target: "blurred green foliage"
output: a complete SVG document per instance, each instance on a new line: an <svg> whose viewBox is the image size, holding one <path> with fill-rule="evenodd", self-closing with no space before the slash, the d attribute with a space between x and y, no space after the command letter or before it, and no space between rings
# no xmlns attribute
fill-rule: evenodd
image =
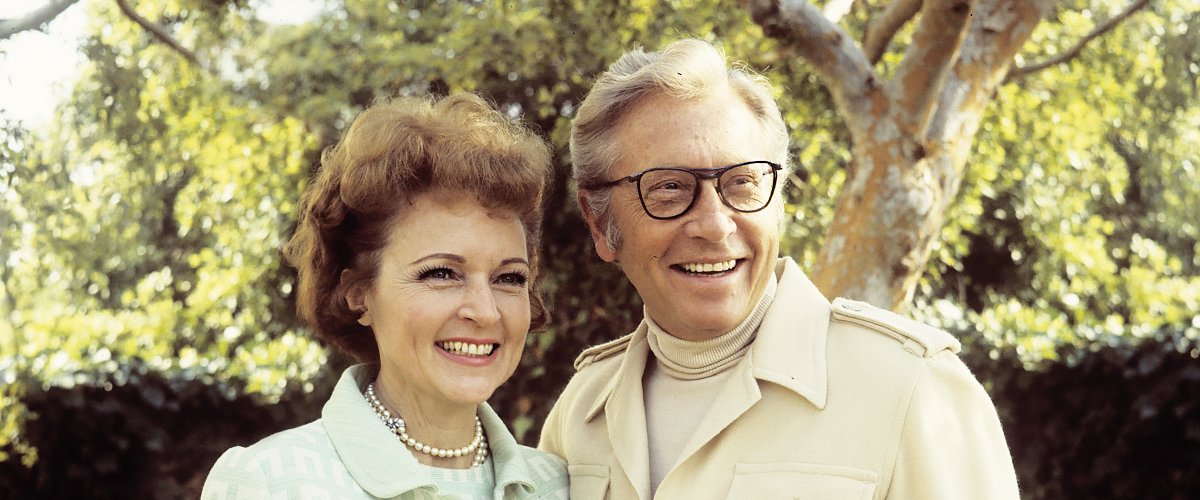
<svg viewBox="0 0 1200 500"><path fill-rule="evenodd" d="M221 449L314 418L333 377L348 362L312 339L294 316L292 271L280 263L279 249L294 227L297 199L322 149L334 143L360 109L393 95L479 91L511 115L537 127L553 142L558 162L546 220L544 287L553 322L547 332L530 336L522 366L492 400L524 442L535 442L542 419L572 371L571 361L583 347L628 332L640 314L640 301L619 270L596 259L568 187L568 122L592 79L623 51L692 35L722 42L728 54L771 78L792 134L794 158L802 174L790 179L783 251L805 266L818 250L850 157L848 138L825 90L797 56L764 36L735 0L342 1L301 25L270 25L257 20L254 1L147 0L135 7L197 53L202 65L191 64L124 17L110 1L85 2L91 18L83 75L49 129L31 131L12 121L0 124L0 318L0 484L50 497L76 479L104 498L122 492L191 492ZM1200 9L1188 0L1161 0L1092 43L1076 59L1001 86L976 140L967 174L919 288L913 314L959 334L969 347L967 358L996 395L1030 497L1056 498L1075 490L1128 499L1123 487L1142 484L1134 473L1121 482L1112 468L1138 466L1141 446L1130 443L1105 456L1110 465L1079 471L1095 453L1078 442L1151 433L1200 457L1196 406L1172 391L1197 391L1195 342L1200 336L1200 164L1195 145L1200 143ZM1037 29L1017 64L1031 63L1062 51L1126 4L1116 0L1071 0ZM870 11L861 2L842 24L860 38ZM1050 389L1077 395L1060 413L1056 401L1028 404ZM1129 411L1190 420L1179 432ZM1143 411L1102 401L1119 386ZM1098 421L1069 432L1066 417ZM880 62L885 73L900 55L895 51Z"/></svg>

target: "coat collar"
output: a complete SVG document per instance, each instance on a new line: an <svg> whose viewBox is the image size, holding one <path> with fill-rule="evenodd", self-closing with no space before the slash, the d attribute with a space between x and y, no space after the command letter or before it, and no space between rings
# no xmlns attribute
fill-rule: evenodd
<svg viewBox="0 0 1200 500"><path fill-rule="evenodd" d="M775 271L778 287L748 353L732 368L733 372L718 396L719 403L704 418L683 451L681 459L685 459L751 407L761 398L760 386L762 382L771 382L792 391L811 402L817 409L824 409L827 398L827 375L826 348L831 306L790 257L778 260ZM633 477L629 471L649 471L648 450L643 384L643 377L650 350L646 338L648 326L644 320L631 335L616 371L588 408L584 421L591 421L604 412L610 441L618 462L640 498L649 498L649 474Z"/></svg>
<svg viewBox="0 0 1200 500"><path fill-rule="evenodd" d="M533 473L530 469L522 453L521 448L504 423L486 402L480 404L479 415L485 431L495 470L497 491L503 491L502 498L521 498L532 495L536 489Z"/></svg>
<svg viewBox="0 0 1200 500"><path fill-rule="evenodd" d="M739 365L749 364L754 379L775 383L794 392L808 400L819 409L823 409L827 401L827 369L826 348L831 309L831 305L789 256L777 260L775 274L779 282L774 298L766 313L750 350ZM642 423L644 427L644 407L641 383L649 351L646 339L647 326L644 319L631 336L617 372L589 407L585 420L590 421L602 411L611 411L608 406L614 394L621 394L623 399L636 395L638 406L643 413Z"/></svg>
<svg viewBox="0 0 1200 500"><path fill-rule="evenodd" d="M585 421L589 421L596 417L605 407L611 395L617 391L618 387L624 385L640 395L642 391L641 382L650 352L646 339L648 327L644 319L630 335L630 339L627 343L615 376L611 378L593 402L585 416ZM622 383L625 381L637 381L637 384Z"/></svg>
<svg viewBox="0 0 1200 500"><path fill-rule="evenodd" d="M827 401L827 365L826 350L831 312L831 305L789 256L777 261L776 275L779 279L779 286L773 302L768 310L745 362L751 364L755 379L772 382L790 390L807 399L819 409L824 409Z"/></svg>
<svg viewBox="0 0 1200 500"><path fill-rule="evenodd" d="M355 365L345 371L335 387L332 396L323 408L321 423L350 475L363 490L375 497L390 498L418 489L432 491L435 487L432 479L407 448L383 425L372 425L380 422L361 392L376 377L378 365ZM502 421L486 402L479 405L479 415L487 436L495 471L497 490L505 492L505 498L525 496L533 492L535 483L523 457L519 446Z"/></svg>
<svg viewBox="0 0 1200 500"><path fill-rule="evenodd" d="M590 421L603 411L608 419L607 431L615 456L623 471L649 471L649 454L642 381L650 350L646 340L647 326L644 320L632 335L617 371L591 406L584 421ZM628 478L640 498L650 498L649 476Z"/></svg>

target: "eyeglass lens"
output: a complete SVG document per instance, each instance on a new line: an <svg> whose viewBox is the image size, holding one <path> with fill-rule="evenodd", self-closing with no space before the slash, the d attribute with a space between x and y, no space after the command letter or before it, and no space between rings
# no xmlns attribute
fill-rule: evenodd
<svg viewBox="0 0 1200 500"><path fill-rule="evenodd" d="M694 197L698 194L699 173L683 169L662 168L649 170L639 180L640 195L646 210L652 216L660 218L668 218L680 215L692 205ZM749 212L760 210L769 202L774 185L774 170L769 163L751 163L732 168L721 173L718 179L718 190L725 204L738 211Z"/></svg>

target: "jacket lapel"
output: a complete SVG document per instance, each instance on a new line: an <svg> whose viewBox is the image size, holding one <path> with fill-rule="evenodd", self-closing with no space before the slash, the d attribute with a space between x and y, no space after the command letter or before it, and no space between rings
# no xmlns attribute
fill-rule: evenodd
<svg viewBox="0 0 1200 500"><path fill-rule="evenodd" d="M492 456L495 469L496 491L502 493L502 498L527 498L537 491L533 475L521 454L520 447L504 423L486 401L479 406L479 415L485 431Z"/></svg>
<svg viewBox="0 0 1200 500"><path fill-rule="evenodd" d="M819 409L825 408L827 397L826 344L831 311L829 303L789 257L778 260L775 272L779 282L775 297L768 309L750 351L735 367L707 415L703 419L681 454L681 461L685 460L714 438L761 399L759 381L775 383L804 397ZM634 333L616 374L589 408L586 418L589 422L604 412L610 442L618 463L640 498L649 498L649 467L645 407L642 383L649 350L646 338L646 325L644 321Z"/></svg>
<svg viewBox="0 0 1200 500"><path fill-rule="evenodd" d="M764 318L755 341L743 364L752 365L754 378L780 385L807 399L818 409L824 409L827 399L827 351L828 329L831 313L830 304L798 267L791 258L781 258L775 271L779 279L779 286L775 297Z"/></svg>
<svg viewBox="0 0 1200 500"><path fill-rule="evenodd" d="M680 455L680 463L685 460L707 443L749 409L762 397L757 381L752 375L751 364L743 361L731 368L732 372L715 399L712 407L703 418Z"/></svg>
<svg viewBox="0 0 1200 500"><path fill-rule="evenodd" d="M368 365L356 365L346 370L336 386L330 399L323 408L321 421L329 438L350 475L361 488L374 497L391 498L418 488L433 488L433 481L407 449L378 418L361 394L362 388L374 378L376 367Z"/></svg>
<svg viewBox="0 0 1200 500"><path fill-rule="evenodd" d="M825 408L827 393L827 381L825 349L830 310L829 304L789 257L779 261L776 268L779 284L774 298L766 313L750 351L735 367L714 401L714 405L705 416L681 453L681 463L714 438L761 399L760 380L778 384L795 392L808 400L819 409Z"/></svg>

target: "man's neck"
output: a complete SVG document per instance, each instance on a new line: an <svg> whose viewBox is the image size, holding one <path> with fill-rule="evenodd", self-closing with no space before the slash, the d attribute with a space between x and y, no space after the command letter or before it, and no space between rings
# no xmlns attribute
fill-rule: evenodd
<svg viewBox="0 0 1200 500"><path fill-rule="evenodd" d="M648 340L651 349L667 375L686 380L701 378L720 372L740 359L752 341L773 299L777 286L776 279L773 274L752 311L736 326L731 330L714 338L700 341L692 341L679 338L662 329L647 312Z"/></svg>

